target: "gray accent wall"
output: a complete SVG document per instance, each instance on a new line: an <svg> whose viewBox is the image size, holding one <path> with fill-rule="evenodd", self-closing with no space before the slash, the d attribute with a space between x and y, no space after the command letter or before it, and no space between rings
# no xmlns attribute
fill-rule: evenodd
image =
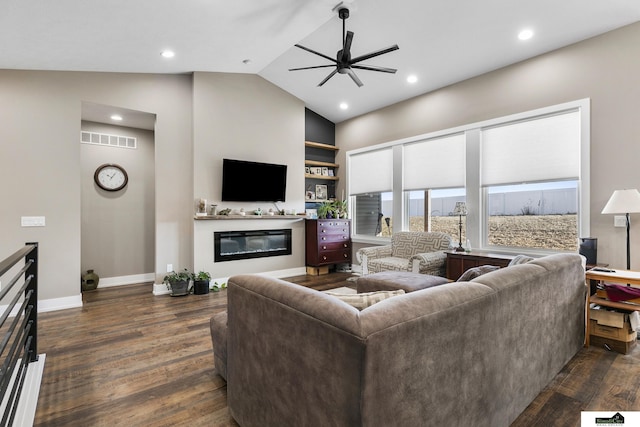
<svg viewBox="0 0 640 427"><path fill-rule="evenodd" d="M640 169L637 164L640 157L640 121L638 117L640 94L640 61L637 56L640 43L640 22L508 67L372 112L336 125L336 142L339 147L338 163L344 164L346 151L354 149L553 105L585 98L591 99L591 163L590 200L591 236L580 237L598 237L598 261L607 263L616 268L624 268L626 257L625 228L613 228L613 216L599 214L615 189L640 188ZM640 269L640 214L631 214L632 269ZM344 186L345 170L340 167L340 185ZM354 252L362 245L354 244Z"/></svg>

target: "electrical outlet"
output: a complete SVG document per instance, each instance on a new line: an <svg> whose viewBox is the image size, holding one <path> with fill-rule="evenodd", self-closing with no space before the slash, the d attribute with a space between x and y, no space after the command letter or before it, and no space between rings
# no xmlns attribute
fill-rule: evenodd
<svg viewBox="0 0 640 427"><path fill-rule="evenodd" d="M174 271L173 270L173 268L172 264L167 264L167 270L165 271L170 272Z"/></svg>
<svg viewBox="0 0 640 427"><path fill-rule="evenodd" d="M626 227L626 216L619 215L615 215L614 218L614 227Z"/></svg>

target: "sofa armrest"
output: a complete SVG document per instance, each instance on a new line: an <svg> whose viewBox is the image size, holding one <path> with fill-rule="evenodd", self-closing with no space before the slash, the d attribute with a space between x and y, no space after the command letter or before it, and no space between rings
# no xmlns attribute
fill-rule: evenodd
<svg viewBox="0 0 640 427"><path fill-rule="evenodd" d="M433 274L437 271L439 276L446 264L446 254L442 251L435 252L421 253L411 257L412 269L413 272L423 274Z"/></svg>
<svg viewBox="0 0 640 427"><path fill-rule="evenodd" d="M356 252L356 257L360 264L362 268L362 274L367 276L368 272L368 259L374 259L379 258L388 257L392 256L392 249L391 245L384 245L382 246L377 246L362 248Z"/></svg>

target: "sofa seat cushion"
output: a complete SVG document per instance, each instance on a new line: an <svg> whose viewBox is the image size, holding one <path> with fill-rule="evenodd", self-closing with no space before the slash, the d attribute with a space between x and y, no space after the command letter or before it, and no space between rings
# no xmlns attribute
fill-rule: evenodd
<svg viewBox="0 0 640 427"><path fill-rule="evenodd" d="M405 292L411 292L443 284L448 283L448 279L442 277L415 273L396 271L385 271L360 277L356 281L356 288L358 293L385 290L394 290L401 289Z"/></svg>
<svg viewBox="0 0 640 427"><path fill-rule="evenodd" d="M382 291L353 294L347 294L335 292L323 292L326 294L335 297L359 310L363 310L383 300L406 293L402 290L395 290L393 291Z"/></svg>
<svg viewBox="0 0 640 427"><path fill-rule="evenodd" d="M370 274L375 273L386 271L411 271L410 258L392 257L386 257L384 258L372 259L368 261L368 271Z"/></svg>

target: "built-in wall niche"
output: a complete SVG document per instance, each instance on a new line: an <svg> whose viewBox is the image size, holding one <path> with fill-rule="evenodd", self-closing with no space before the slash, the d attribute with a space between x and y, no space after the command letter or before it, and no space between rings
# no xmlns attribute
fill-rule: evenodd
<svg viewBox="0 0 640 427"><path fill-rule="evenodd" d="M100 276L99 287L133 283L155 279L155 135L154 131L155 115L111 106L83 102L78 146L80 151L81 167L81 262L82 273L91 268ZM98 186L94 179L95 172L106 164L114 164L126 171L128 179L125 187L112 191L107 191ZM113 121L111 115L118 115L122 120Z"/></svg>

